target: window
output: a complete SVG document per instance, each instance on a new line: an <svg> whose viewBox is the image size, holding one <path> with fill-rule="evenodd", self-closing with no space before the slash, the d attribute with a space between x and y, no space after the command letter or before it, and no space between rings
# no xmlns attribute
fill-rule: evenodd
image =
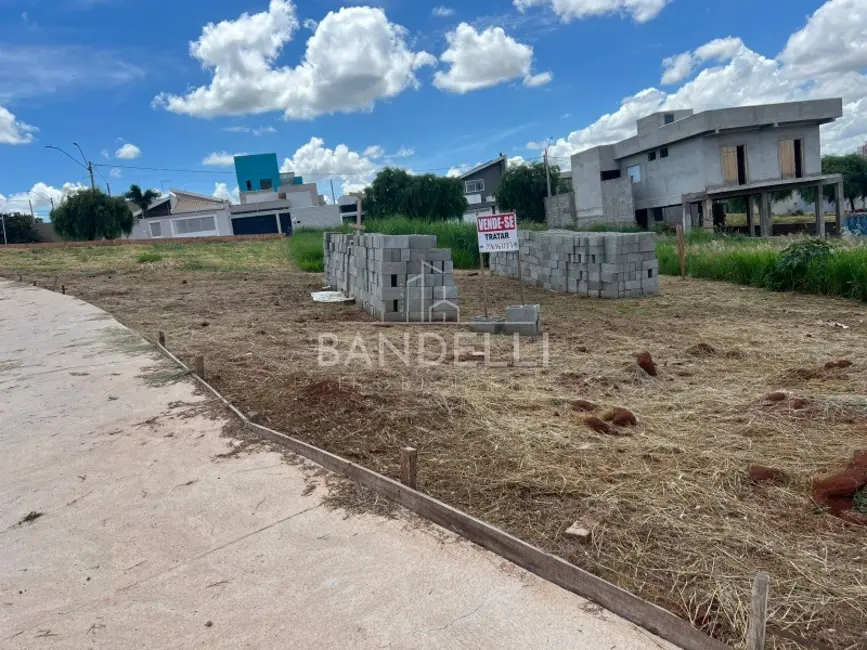
<svg viewBox="0 0 867 650"><path fill-rule="evenodd" d="M477 193L484 192L485 188L484 181L483 179L473 180L465 181L465 194Z"/></svg>
<svg viewBox="0 0 867 650"><path fill-rule="evenodd" d="M672 123L675 121L673 113L665 113L664 116L664 125L667 125Z"/></svg>
<svg viewBox="0 0 867 650"><path fill-rule="evenodd" d="M152 238L162 238L162 222L158 221L153 221L149 223L150 230L150 234Z"/></svg>
<svg viewBox="0 0 867 650"><path fill-rule="evenodd" d="M641 182L641 178L640 165L635 165L627 168L627 175L631 178L633 183L637 183Z"/></svg>
<svg viewBox="0 0 867 650"><path fill-rule="evenodd" d="M653 214L653 218L655 222L659 222L663 221L664 217L663 207L656 207L652 209Z"/></svg>
<svg viewBox="0 0 867 650"><path fill-rule="evenodd" d="M669 151L667 147L664 147L660 149L659 156L661 158L667 158L669 155Z"/></svg>
<svg viewBox="0 0 867 650"><path fill-rule="evenodd" d="M652 161L656 160L657 155L656 152L657 151L652 151L648 153L648 161Z"/></svg>
<svg viewBox="0 0 867 650"><path fill-rule="evenodd" d="M246 190L248 191L252 191L252 182L249 180L247 180L246 183Z"/></svg>
<svg viewBox="0 0 867 650"><path fill-rule="evenodd" d="M195 236L214 235L218 234L214 216L199 217L171 220L175 236Z"/></svg>
<svg viewBox="0 0 867 650"><path fill-rule="evenodd" d="M621 178L621 173L620 168L616 170L605 170L601 172L601 181L605 181L617 179Z"/></svg>
<svg viewBox="0 0 867 650"><path fill-rule="evenodd" d="M273 188L273 184L271 179L261 179L260 182L260 189L264 191L270 190Z"/></svg>

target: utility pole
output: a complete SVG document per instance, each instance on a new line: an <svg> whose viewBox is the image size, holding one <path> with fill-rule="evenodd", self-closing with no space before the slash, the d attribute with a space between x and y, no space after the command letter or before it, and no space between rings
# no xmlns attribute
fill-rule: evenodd
<svg viewBox="0 0 867 650"><path fill-rule="evenodd" d="M58 147L50 145L46 145L46 148L57 150L61 152L80 166L84 168L88 171L90 177L92 189L96 189L96 184L95 184L93 163L87 160L82 151L78 143L73 143L80 151L85 164L83 164L66 152Z"/></svg>
<svg viewBox="0 0 867 650"><path fill-rule="evenodd" d="M546 177L547 185L547 195L549 198L552 196L550 176L549 166L548 149L548 144L546 141L546 145L544 155L544 160Z"/></svg>
<svg viewBox="0 0 867 650"><path fill-rule="evenodd" d="M5 214L0 214L0 221L2 221L2 227L4 243L4 246L8 245L8 244L5 225Z"/></svg>
<svg viewBox="0 0 867 650"><path fill-rule="evenodd" d="M330 181L333 204L337 204L334 187L333 180L332 178Z"/></svg>
<svg viewBox="0 0 867 650"><path fill-rule="evenodd" d="M28 200L29 207L31 215L35 222L35 216L32 204L32 202L29 198Z"/></svg>
<svg viewBox="0 0 867 650"><path fill-rule="evenodd" d="M110 198L112 196L111 191L110 185L107 181L106 183L107 193Z"/></svg>

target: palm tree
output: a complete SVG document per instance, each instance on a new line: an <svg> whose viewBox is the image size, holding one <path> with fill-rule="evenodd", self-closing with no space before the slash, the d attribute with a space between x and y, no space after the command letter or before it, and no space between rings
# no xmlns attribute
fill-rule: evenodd
<svg viewBox="0 0 867 650"><path fill-rule="evenodd" d="M125 198L136 205L141 209L141 218L147 217L147 211L150 205L160 197L160 193L150 188L143 192L137 184L132 184L129 190L124 195Z"/></svg>

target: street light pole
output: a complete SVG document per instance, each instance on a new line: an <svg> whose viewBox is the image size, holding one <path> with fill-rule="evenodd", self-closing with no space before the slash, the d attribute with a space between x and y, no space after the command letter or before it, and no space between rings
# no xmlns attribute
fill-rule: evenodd
<svg viewBox="0 0 867 650"><path fill-rule="evenodd" d="M82 151L82 158L84 158L86 164L83 164L65 151L58 147L51 145L45 145L46 148L57 150L64 154L74 162L88 171L90 176L92 189L96 189L93 167L93 163L87 160ZM80 146L76 143L74 143L79 150L81 152Z"/></svg>
<svg viewBox="0 0 867 650"><path fill-rule="evenodd" d="M94 174L93 163L87 159L78 143L74 142L73 144L76 146L81 154L83 160L85 161L90 177L92 189L96 189Z"/></svg>

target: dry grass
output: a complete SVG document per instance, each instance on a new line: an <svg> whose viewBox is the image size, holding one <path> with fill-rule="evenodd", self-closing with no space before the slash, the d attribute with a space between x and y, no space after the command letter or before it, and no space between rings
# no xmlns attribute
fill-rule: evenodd
<svg viewBox="0 0 867 650"><path fill-rule="evenodd" d="M857 303L812 296L781 294L711 282L663 278L660 296L632 301L592 301L527 288L527 301L539 302L550 339L549 367L458 367L449 362L423 367L392 363L371 368L360 362L327 369L317 367L317 337L324 332L340 335L344 354L356 334L375 352L380 333L401 348L403 334L422 331L407 326L381 327L364 321L354 307L311 304L308 293L322 285L319 276L291 271L187 272L171 268L85 275L72 272L61 277L69 292L99 305L146 334L166 329L169 347L185 359L205 352L210 380L244 411L255 411L262 422L396 478L401 445L418 446L420 489L516 534L681 615L706 631L737 646L743 643L752 579L759 570L771 574L771 622L836 648L867 648L867 531L818 511L809 497L811 476L841 468L857 449L867 447L867 309ZM601 408L628 407L638 418L638 427L618 430L618 437L593 433L570 403L582 398ZM784 485L754 486L746 478L747 467L755 462L783 469L792 479ZM458 275L464 315L481 313L479 277ZM489 284L492 307L497 312L516 300L517 285L494 277ZM643 349L652 353L660 375L652 379L635 368L634 355ZM592 539L583 545L563 533L579 519L592 529ZM492 359L509 361L512 341L500 338L492 343ZM524 346L525 359L540 359L541 341ZM850 359L854 366L824 371L825 362ZM764 395L782 389L791 397L778 402L764 401ZM465 328L430 327L448 337ZM791 648L790 642L772 638L767 647ZM848 324L848 331L829 327L828 321Z"/></svg>

